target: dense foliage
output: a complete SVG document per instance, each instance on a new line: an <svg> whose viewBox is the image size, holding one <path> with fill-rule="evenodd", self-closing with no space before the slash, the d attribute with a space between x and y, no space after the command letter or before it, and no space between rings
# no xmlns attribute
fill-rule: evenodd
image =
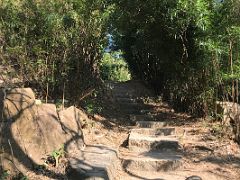
<svg viewBox="0 0 240 180"><path fill-rule="evenodd" d="M231 101L238 101L238 96L239 62L238 52L239 52L240 25L239 21L240 10L239 1L227 0L222 1L210 0L201 0L193 1L185 0L139 1L141 0L131 1L123 0L121 1L115 1L115 12L112 18L112 34L114 35L117 46L122 49L132 72L139 77L145 80L154 87L157 93L161 94L175 106L176 108L200 115L211 115L214 110L214 103L217 99L230 98Z"/></svg>
<svg viewBox="0 0 240 180"><path fill-rule="evenodd" d="M131 75L129 71L128 66L124 59L123 60L122 53L120 52L115 52L109 53L111 52L106 52L103 57L102 61L100 63L100 73L103 80L122 81L127 81L131 79Z"/></svg>
<svg viewBox="0 0 240 180"><path fill-rule="evenodd" d="M19 1L13 0L0 0L0 62L9 65L16 70L18 74L9 74L22 80L26 84L41 88L42 96L52 97L64 95L76 100L86 92L92 90L101 75L103 79L118 80L126 80L130 77L122 57L118 58L112 53L105 53L109 32L113 38L117 49L121 49L131 71L133 75L146 81L155 88L156 92L162 95L177 108L200 115L211 115L214 110L214 104L216 100L227 99L231 101L238 101L239 58L238 54L239 50L240 26L239 20L240 10L240 1L228 0L221 1L217 0L199 0L195 1L183 0L142 1L114 0L72 0L62 1L46 0L42 1L26 0Z"/></svg>
<svg viewBox="0 0 240 180"><path fill-rule="evenodd" d="M33 0L23 0L19 1L13 0L0 0L0 62L5 65L9 65L18 72L10 75L22 80L25 84L40 88L40 92L44 92L42 96L48 96L54 98L60 96L66 92L65 96L70 98L76 100L87 91L93 87L98 82L99 74L98 64L102 57L107 39L106 34L107 22L112 9L111 6L107 6L105 0L69 0L65 1L61 0L56 1L52 0L37 1Z"/></svg>

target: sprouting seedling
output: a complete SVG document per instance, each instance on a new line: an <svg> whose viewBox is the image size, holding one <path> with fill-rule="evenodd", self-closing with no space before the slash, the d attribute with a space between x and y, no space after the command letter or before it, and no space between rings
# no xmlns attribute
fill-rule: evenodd
<svg viewBox="0 0 240 180"><path fill-rule="evenodd" d="M65 154L64 147L64 145L61 146L63 147L59 148L61 149L55 150L51 153L51 155L54 159L56 163L56 167L58 167L59 161L59 160L62 156L63 158Z"/></svg>
<svg viewBox="0 0 240 180"><path fill-rule="evenodd" d="M20 180L28 180L28 177L27 176L23 176Z"/></svg>
<svg viewBox="0 0 240 180"><path fill-rule="evenodd" d="M4 170L6 171L3 171L2 175L0 175L0 180L4 180L8 178L10 176L10 172L8 170Z"/></svg>

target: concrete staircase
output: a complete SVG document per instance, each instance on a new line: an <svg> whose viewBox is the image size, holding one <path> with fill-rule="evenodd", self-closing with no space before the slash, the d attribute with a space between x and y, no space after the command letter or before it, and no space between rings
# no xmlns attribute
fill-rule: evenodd
<svg viewBox="0 0 240 180"><path fill-rule="evenodd" d="M112 91L112 95L118 105L120 110L121 110L121 113L124 113L129 116L132 114L137 115L142 115L146 113L141 111L143 110L147 111L151 111L152 106L151 106L144 104L142 99L140 98L143 97L147 97L152 95L152 92L144 86L141 82L137 81L129 81L131 82L119 83L110 83L109 86L111 87Z"/></svg>
<svg viewBox="0 0 240 180"><path fill-rule="evenodd" d="M155 121L152 114L153 110L152 106L144 104L143 100L138 97L151 96L151 92L149 91L138 82L125 83L111 83L110 85L112 89L112 95L119 107L120 113L126 115L123 117L128 117L127 121L132 122L128 124L135 124L130 131L127 148L123 151L118 152L105 146L97 146L87 147L81 154L77 156L79 158L72 157L71 164L74 169L70 172L69 179L76 179L80 177L83 179L94 179L115 180L148 179L154 172L156 177L164 177L164 173L176 170L181 164L181 148L175 133L175 128L169 127L166 122L160 121ZM125 175L121 176L116 175L124 171ZM144 174L139 176L138 174Z"/></svg>
<svg viewBox="0 0 240 180"><path fill-rule="evenodd" d="M175 170L181 165L181 148L178 141L177 137L175 135L175 128L168 127L164 127L165 123L163 122L141 121L137 123L136 128L132 129L129 136L128 143L128 150L129 150L126 154L122 153L121 155L122 163L123 168L128 172L132 174L140 171L153 172L163 172Z"/></svg>
<svg viewBox="0 0 240 180"><path fill-rule="evenodd" d="M146 94L149 96L148 92L143 92L143 94L138 94L140 93L135 90L139 90L137 83L134 87L130 87L126 85L125 89L123 86L113 88L113 94L115 98L118 103L121 110L128 115L130 123L135 123L135 126L131 129L128 140L128 149L124 152L119 153L123 168L129 175L149 173L156 173L176 170L177 168L181 166L181 147L175 132L175 128L171 127L168 127L167 123L163 121L155 121L154 117L151 113L153 112L153 107L148 105L144 104L142 100L137 98Z"/></svg>
<svg viewBox="0 0 240 180"><path fill-rule="evenodd" d="M79 180L77 179L86 180L108 180L119 179L117 176L117 171L119 166L119 160L117 156L117 151L111 148L107 147L103 145L91 145L93 146L88 146L83 150L79 153L74 155L75 156L70 157L70 161L71 168L68 172L68 179L71 180Z"/></svg>

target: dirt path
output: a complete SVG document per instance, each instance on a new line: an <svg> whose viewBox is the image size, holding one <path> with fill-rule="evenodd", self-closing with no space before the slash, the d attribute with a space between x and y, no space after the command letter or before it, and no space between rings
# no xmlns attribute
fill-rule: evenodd
<svg viewBox="0 0 240 180"><path fill-rule="evenodd" d="M153 100L152 96L152 92L138 81L132 81L123 83L108 83L108 96L107 107L103 114L95 115L94 122L94 127L90 129L84 129L87 144L95 144L104 145L116 149L119 157L122 163L116 172L115 179L164 179L168 180L175 179L185 179L190 176L195 175L199 176L203 179L232 179L240 179L239 171L240 165L240 153L239 146L232 141L228 139L219 138L212 133L213 125L206 120L194 118L186 114L176 113L164 102ZM139 160L141 152L137 153L129 148L129 136L133 129L140 128L135 126L137 121L142 121L165 122L167 128L174 128L174 134L180 147L181 157L181 165L171 170L150 171L147 166L143 168L133 168L130 172L124 165L124 159L129 156L134 157ZM144 164L151 164L148 160ZM137 163L139 167L141 163Z"/></svg>

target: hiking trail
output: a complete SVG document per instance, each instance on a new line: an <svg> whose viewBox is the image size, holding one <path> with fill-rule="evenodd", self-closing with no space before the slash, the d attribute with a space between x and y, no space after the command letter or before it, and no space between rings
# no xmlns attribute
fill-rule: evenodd
<svg viewBox="0 0 240 180"><path fill-rule="evenodd" d="M118 83L108 82L106 86L108 87L111 98L108 105L111 106L107 117L97 116L96 126L90 130L83 130L88 144L81 154L78 155L78 159L72 159L70 162L74 170L70 173L70 177L74 178L82 176L86 179L105 179L128 180L142 179L167 180L183 180L191 176L199 176L203 179L219 180L224 179L236 179L240 177L237 170L240 166L239 149L237 145L229 140L220 140L211 133L211 128L204 124L204 120L195 118L183 113L177 113L165 103L161 101L157 102L153 100L153 93L139 81L127 81L129 82Z"/></svg>

